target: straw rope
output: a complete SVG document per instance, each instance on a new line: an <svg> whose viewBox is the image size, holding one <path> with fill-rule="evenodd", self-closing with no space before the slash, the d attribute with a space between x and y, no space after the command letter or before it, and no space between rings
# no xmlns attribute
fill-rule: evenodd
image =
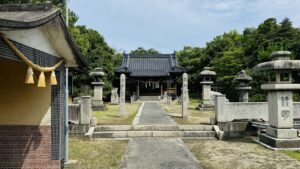
<svg viewBox="0 0 300 169"><path fill-rule="evenodd" d="M64 61L65 60L61 60L53 66L51 67L42 67L36 64L35 64L31 61L19 51L16 47L4 34L0 32L0 35L7 44L16 55L30 67L32 67L34 69L38 71L45 72L51 72L58 68Z"/></svg>

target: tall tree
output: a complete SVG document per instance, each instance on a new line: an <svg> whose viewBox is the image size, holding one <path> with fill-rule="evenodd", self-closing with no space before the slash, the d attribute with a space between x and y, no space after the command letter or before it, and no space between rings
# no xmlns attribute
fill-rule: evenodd
<svg viewBox="0 0 300 169"><path fill-rule="evenodd" d="M138 48L130 52L130 54L159 54L160 52L152 48L148 49L144 49L143 47L138 47Z"/></svg>

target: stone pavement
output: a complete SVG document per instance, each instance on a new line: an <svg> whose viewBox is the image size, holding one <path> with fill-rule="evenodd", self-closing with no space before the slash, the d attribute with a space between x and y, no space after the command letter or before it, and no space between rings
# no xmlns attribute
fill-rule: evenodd
<svg viewBox="0 0 300 169"><path fill-rule="evenodd" d="M182 140L177 138L138 138L136 139L131 139L129 142L125 157L121 165L121 169L202 169L199 167L195 158L184 144Z"/></svg>
<svg viewBox="0 0 300 169"><path fill-rule="evenodd" d="M155 138L135 138L130 140L123 160L121 164L121 169L201 169L197 162L197 161L181 139L177 138ZM165 124L169 125L172 124L176 125L176 122L167 115L164 111L161 106L154 102L146 102L144 106L141 117L140 124L162 125Z"/></svg>
<svg viewBox="0 0 300 169"><path fill-rule="evenodd" d="M165 125L176 125L176 122L169 116L164 111L162 107L155 102L145 102L144 109L143 109L141 117L140 122L139 124L148 125L158 124Z"/></svg>

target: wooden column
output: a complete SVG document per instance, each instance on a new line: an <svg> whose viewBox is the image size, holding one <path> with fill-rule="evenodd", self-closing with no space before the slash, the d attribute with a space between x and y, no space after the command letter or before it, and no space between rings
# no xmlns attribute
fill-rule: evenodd
<svg viewBox="0 0 300 169"><path fill-rule="evenodd" d="M137 100L139 99L140 95L140 85L139 80L138 80L136 88Z"/></svg>

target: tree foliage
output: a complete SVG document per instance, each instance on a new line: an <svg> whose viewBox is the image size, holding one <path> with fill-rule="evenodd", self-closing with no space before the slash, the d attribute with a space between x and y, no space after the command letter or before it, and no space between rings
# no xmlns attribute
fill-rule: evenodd
<svg viewBox="0 0 300 169"><path fill-rule="evenodd" d="M191 89L200 90L199 81L200 81L199 72L206 66L212 66L217 73L216 80L221 92L227 95L230 100L236 100L237 91L233 89L236 85L233 79L240 70L245 69L254 79L251 83L253 88L250 93L250 100L255 101L262 101L266 99L264 93L260 88L260 85L266 81L266 73L254 70L253 67L259 63L271 60L270 56L272 52L279 50L288 50L292 52L292 58L300 59L300 29L292 26L292 22L287 18L283 19L279 24L275 18L268 18L256 28L247 28L241 33L239 33L235 30L231 31L220 36L215 37L211 42L208 42L205 48L193 47L184 47L182 51L177 52L177 56L183 66L189 66L193 68L190 70L191 77L190 81ZM295 77L298 82L299 78Z"/></svg>
<svg viewBox="0 0 300 169"><path fill-rule="evenodd" d="M136 49L131 51L130 54L159 54L159 51L158 51L153 48L147 49L142 48L144 47L139 47Z"/></svg>

